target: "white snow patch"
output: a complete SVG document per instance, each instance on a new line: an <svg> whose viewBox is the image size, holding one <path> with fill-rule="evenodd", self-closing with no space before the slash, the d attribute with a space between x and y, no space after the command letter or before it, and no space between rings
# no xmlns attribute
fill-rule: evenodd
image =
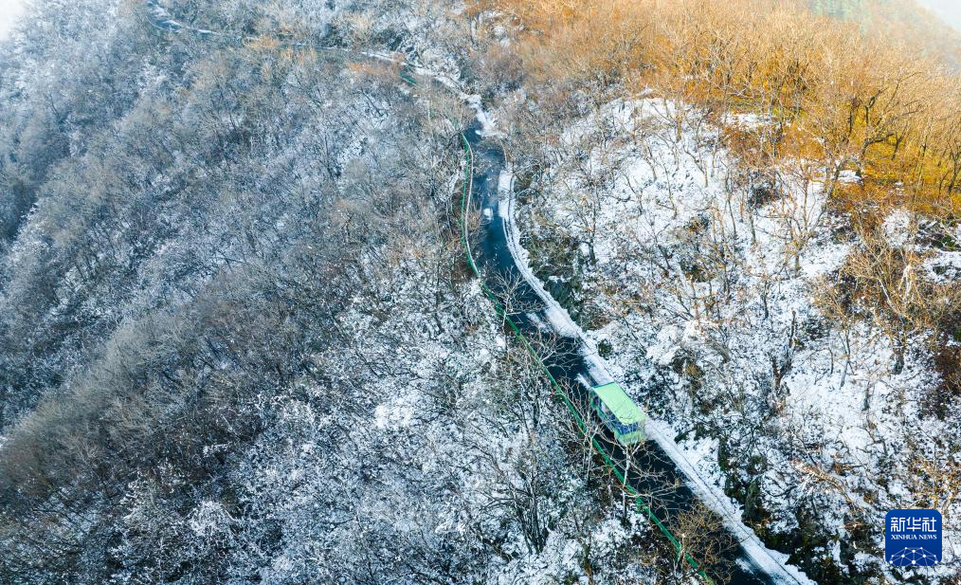
<svg viewBox="0 0 961 585"><path fill-rule="evenodd" d="M925 260L923 264L927 277L934 282L942 284L950 282L957 282L961 277L961 251L949 251L939 250L929 258Z"/></svg>
<svg viewBox="0 0 961 585"><path fill-rule="evenodd" d="M890 213L885 219L882 225L883 231L890 246L898 248L902 247L909 242L912 219L911 215L906 209L898 208Z"/></svg>
<svg viewBox="0 0 961 585"><path fill-rule="evenodd" d="M415 411L416 403L413 397L406 396L404 397L392 399L380 404L375 408L374 417L375 426L380 429L398 429L410 426Z"/></svg>
<svg viewBox="0 0 961 585"><path fill-rule="evenodd" d="M838 181L843 183L856 184L861 183L861 178L855 170L846 169L841 171L838 175Z"/></svg>

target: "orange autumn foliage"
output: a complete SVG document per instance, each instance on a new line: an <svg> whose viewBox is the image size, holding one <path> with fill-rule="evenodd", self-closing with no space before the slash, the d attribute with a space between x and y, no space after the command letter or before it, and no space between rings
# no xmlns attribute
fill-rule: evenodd
<svg viewBox="0 0 961 585"><path fill-rule="evenodd" d="M516 50L529 75L539 83L572 86L619 83L629 90L652 90L679 102L700 106L719 120L732 113L752 113L776 128L777 141L766 145L769 162L806 160L817 161L836 203L847 211L899 204L925 214L955 218L961 210L961 76L949 73L944 64L924 56L921 49L878 32L866 33L853 24L816 16L802 3L759 0L481 0L476 9L496 9L516 30ZM855 170L863 181L844 185L835 181L842 170Z"/></svg>

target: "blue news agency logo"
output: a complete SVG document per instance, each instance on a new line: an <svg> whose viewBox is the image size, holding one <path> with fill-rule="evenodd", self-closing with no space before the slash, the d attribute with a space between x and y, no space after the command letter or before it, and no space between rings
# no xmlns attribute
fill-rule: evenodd
<svg viewBox="0 0 961 585"><path fill-rule="evenodd" d="M933 566L942 561L942 515L936 510L921 509L905 510L898 509L887 512L885 523L885 553L886 561L895 566L903 567L910 566Z"/></svg>

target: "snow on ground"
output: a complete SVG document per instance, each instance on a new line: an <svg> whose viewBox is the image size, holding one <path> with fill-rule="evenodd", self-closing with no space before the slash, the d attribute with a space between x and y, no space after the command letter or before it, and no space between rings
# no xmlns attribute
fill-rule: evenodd
<svg viewBox="0 0 961 585"><path fill-rule="evenodd" d="M534 209L522 208L522 230L534 239L532 264L560 234L582 244L573 271L584 274L578 293L597 321L587 338L612 344L611 362L623 373L627 389L657 417L669 422L654 424L659 436L672 437L684 431L678 447L695 469L717 489L723 476L757 492L755 504L767 512L767 531L788 532L803 523L816 524L827 540L806 554L823 554L844 565L839 544L850 537L852 526L869 525L873 553L883 546L883 515L888 509L915 505L907 480L915 455L937 456L931 432L945 425L920 411L920 396L939 382L919 342L901 371L894 370L895 354L889 338L871 324L829 322L816 303L818 292L845 262L851 244L835 235L835 219L827 212L821 184L782 172L774 193L756 202L750 189L737 186L738 173L710 127L695 124L695 113L651 97L633 101L615 101L563 131L544 194ZM940 252L926 262L926 269L940 278L957 278L958 252ZM912 220L906 213L894 213L883 226L893 244L904 244Z"/></svg>
<svg viewBox="0 0 961 585"><path fill-rule="evenodd" d="M787 556L765 548L752 531L744 525L736 505L724 493L720 483L709 478L719 476L715 466L708 465L708 479L701 475L705 469L703 456L699 461L700 465L692 464L682 448L678 446L668 428L657 422L651 422L648 426L648 435L663 449L690 480L690 486L698 495L702 502L721 516L725 524L737 537L754 562L764 569L765 573L784 583L805 583L810 582L801 572L787 564ZM498 188L498 215L503 218L509 247L519 270L546 306L545 313L552 326L562 335L579 338L581 342L582 353L587 363L594 383L603 384L614 380L606 363L599 355L597 341L586 334L570 315L546 290L531 268L528 251L520 245L520 238L513 211L516 204L513 169L509 166L500 174ZM580 381L591 387L586 380Z"/></svg>
<svg viewBox="0 0 961 585"><path fill-rule="evenodd" d="M512 168L509 164L499 177L498 215L504 219L504 225L507 232L507 242L518 269L545 305L545 315L555 331L563 336L579 338L581 342L581 352L596 385L613 381L606 365L598 354L597 344L585 334L581 327L576 324L569 314L545 289L543 284L534 274L530 266L528 251L520 243L520 236L515 222L513 209L516 205L516 198L513 187L514 176Z"/></svg>

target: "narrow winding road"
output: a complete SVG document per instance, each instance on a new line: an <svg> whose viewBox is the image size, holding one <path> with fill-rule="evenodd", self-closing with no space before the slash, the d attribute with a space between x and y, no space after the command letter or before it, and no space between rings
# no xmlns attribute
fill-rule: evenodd
<svg viewBox="0 0 961 585"><path fill-rule="evenodd" d="M473 234L464 234L470 259L481 275L487 289L499 298L507 316L527 339L550 338L551 352L539 354L543 364L555 381L568 392L568 398L581 413L590 413L586 400L591 386L612 381L602 360L591 352L582 332L572 323L558 323L559 305L544 289L527 267L513 219L513 179L502 147L483 131L486 117L478 100L472 102L479 116L464 134L469 153L470 181L465 209L470 215L480 213L479 229ZM741 585L774 584L803 584L811 582L798 570L785 564L782 555L767 550L753 532L741 523L686 464L670 438L660 437L649 429L650 440L641 448L628 453L608 434L600 433L594 443L633 491L644 499L650 514L670 532L676 532L677 517L693 509L699 501L719 514L734 545L722 553L722 563L701 567L713 582ZM152 0L146 0L151 26L169 33L188 31L204 38L220 36L219 32L187 26L176 20ZM411 76L416 75L440 84L470 102L474 99L457 87L458 83L407 63L401 69L401 78L408 83L417 84ZM401 63L388 56L372 53L360 53L363 57ZM351 51L338 47L314 47L320 50ZM721 577L716 567L725 564L729 567Z"/></svg>
<svg viewBox="0 0 961 585"><path fill-rule="evenodd" d="M467 237L469 252L487 287L499 300L509 318L528 339L551 337L553 349L540 356L546 368L561 386L568 389L570 399L583 414L591 411L585 407L590 386L611 381L602 360L590 351L583 337L570 327L558 327L558 306L531 273L521 251L513 218L513 193L512 178L503 149L494 138L486 135L481 120L485 116L478 106L479 119L470 126L464 135L469 146L471 179L466 210L471 217L479 216L479 227ZM652 496L645 499L652 513L672 532L676 532L678 518L695 507L698 501L711 498L702 488L697 495L691 486L704 485L700 479L682 471L677 452L663 447L661 440L649 440L639 449L629 454L606 433L598 437L599 446L637 494ZM715 583L752 584L810 583L798 570L785 566L783 555L767 550L752 531L719 507L720 502L702 502L721 515L733 546L722 553L723 562L701 567Z"/></svg>

